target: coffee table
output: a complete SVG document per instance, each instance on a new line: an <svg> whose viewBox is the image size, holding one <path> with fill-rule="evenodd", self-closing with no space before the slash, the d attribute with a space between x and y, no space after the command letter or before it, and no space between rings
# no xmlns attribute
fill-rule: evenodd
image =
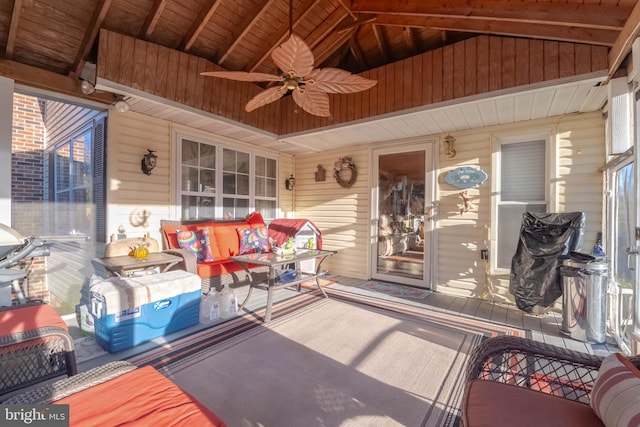
<svg viewBox="0 0 640 427"><path fill-rule="evenodd" d="M250 298L253 288L263 289L267 291L267 301L264 322L270 322L272 314L273 296L275 290L295 286L299 292L301 283L315 278L315 282L323 297L327 298L327 295L320 284L319 277L320 269L323 261L337 252L335 251L312 249L298 249L296 253L288 255L279 255L273 252L265 253L255 253L233 256L228 257L242 266L244 270L248 273L250 284L249 290L245 299L239 307L239 310L242 310ZM255 265L268 266L268 277L266 283L256 283L253 278L250 266L257 266ZM294 277L289 277L290 280L284 281L278 279L277 271L289 265L295 266L294 272ZM307 260L313 260L317 261L314 272L300 270L300 262Z"/></svg>

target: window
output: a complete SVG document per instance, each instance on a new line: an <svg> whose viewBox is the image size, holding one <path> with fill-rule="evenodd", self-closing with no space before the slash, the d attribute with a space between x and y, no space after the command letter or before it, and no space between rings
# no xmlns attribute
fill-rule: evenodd
<svg viewBox="0 0 640 427"><path fill-rule="evenodd" d="M92 140L92 131L90 127L68 140L56 145L50 153L50 161L53 165L53 178L50 182L53 186L51 194L55 205L55 213L54 230L56 234L83 234L89 236L93 235L92 225L93 221L91 207L93 203L92 156L93 145Z"/></svg>
<svg viewBox="0 0 640 427"><path fill-rule="evenodd" d="M183 137L179 137L180 151L180 187L181 216L183 220L188 219L208 218L225 219L243 218L252 211L259 211L266 220L276 218L277 200L277 159L245 151L237 150L209 142Z"/></svg>
<svg viewBox="0 0 640 427"><path fill-rule="evenodd" d="M494 217L493 226L495 230L493 252L496 256L494 258L494 268L501 269L510 269L512 257L515 253L517 245L522 216L523 212L546 212L547 208L546 195L547 182L545 157L546 151L546 139L537 139L513 141L499 140L494 151L494 174L496 178L494 192Z"/></svg>

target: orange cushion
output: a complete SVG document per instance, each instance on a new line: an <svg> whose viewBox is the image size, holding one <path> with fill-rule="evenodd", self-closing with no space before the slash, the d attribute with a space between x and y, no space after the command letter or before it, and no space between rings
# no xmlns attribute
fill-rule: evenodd
<svg viewBox="0 0 640 427"><path fill-rule="evenodd" d="M44 304L21 307L0 311L0 335L4 336L19 332L36 329L47 326L58 326L68 331L67 325L57 312L50 305Z"/></svg>
<svg viewBox="0 0 640 427"><path fill-rule="evenodd" d="M587 404L509 384L477 379L468 384L462 408L463 426L468 427L486 427L507 426L530 427L565 427L570 426L593 427L605 426Z"/></svg>
<svg viewBox="0 0 640 427"><path fill-rule="evenodd" d="M220 252L221 258L227 258L231 256L239 254L239 241L236 229L239 227L247 227L247 222L230 222L228 223L219 223L215 225L214 230L215 240Z"/></svg>
<svg viewBox="0 0 640 427"><path fill-rule="evenodd" d="M150 426L215 426L222 427L227 426L216 414L153 368L148 366L127 373L101 384L91 387L55 402L57 404L68 404L70 413L70 426L111 426L128 424Z"/></svg>

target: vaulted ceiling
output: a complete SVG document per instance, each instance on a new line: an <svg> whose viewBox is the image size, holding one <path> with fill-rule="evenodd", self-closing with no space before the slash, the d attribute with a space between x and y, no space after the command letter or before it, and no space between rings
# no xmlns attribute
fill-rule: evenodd
<svg viewBox="0 0 640 427"><path fill-rule="evenodd" d="M608 51L608 77L612 76L623 62L640 30L640 7L636 0L460 0L438 1L406 0L155 0L1 0L0 5L0 74L14 79L19 85L46 90L107 104L113 102L113 94L104 91L85 96L80 90L80 79L95 80L95 68L102 29L202 58L226 70L278 73L270 55L288 36L291 29L312 48L316 67L338 67L354 73L361 73L481 35L504 36L534 40L567 42L606 47ZM133 97L130 101L145 113L158 108Z"/></svg>

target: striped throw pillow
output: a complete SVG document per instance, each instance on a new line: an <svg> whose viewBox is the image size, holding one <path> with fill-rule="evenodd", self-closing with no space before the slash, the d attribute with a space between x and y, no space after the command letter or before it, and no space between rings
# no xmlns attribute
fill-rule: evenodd
<svg viewBox="0 0 640 427"><path fill-rule="evenodd" d="M628 427L640 425L640 371L621 354L615 353L605 358L599 370L591 395L590 406L607 427Z"/></svg>

